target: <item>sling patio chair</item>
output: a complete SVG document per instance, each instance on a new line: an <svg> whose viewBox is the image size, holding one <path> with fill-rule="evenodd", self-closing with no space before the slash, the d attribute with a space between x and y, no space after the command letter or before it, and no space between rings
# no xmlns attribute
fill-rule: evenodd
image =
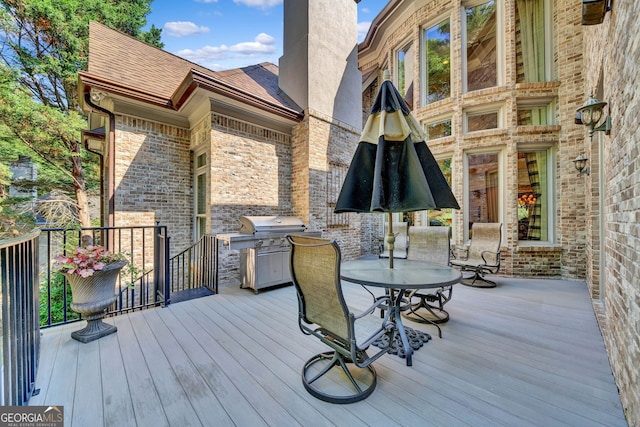
<svg viewBox="0 0 640 427"><path fill-rule="evenodd" d="M314 336L329 347L331 351L318 354L309 359L304 365L302 372L302 382L307 391L316 398L333 403L353 403L367 398L375 389L377 382L377 375L372 363L389 350L385 346L370 357L366 351L373 342L386 336L387 342L391 342L394 326L388 315L382 319L371 314L381 305L390 305L389 297L380 298L370 307L363 312L357 313L347 306L342 290L340 275L341 252L337 243L332 240L289 234L287 238L291 246L290 261L290 269L298 300L298 322L300 330L306 335Z"/></svg>
<svg viewBox="0 0 640 427"><path fill-rule="evenodd" d="M450 266L450 246L451 228L447 226L411 226L408 231L410 244L408 255L408 259L430 262L446 266ZM408 303L403 309L405 317L413 321L432 324L438 328L439 337L442 337L441 330L438 324L449 321L449 314L443 307L452 297L452 286L440 287L442 288L423 290L414 290L407 292L406 296Z"/></svg>
<svg viewBox="0 0 640 427"><path fill-rule="evenodd" d="M461 283L470 286L488 288L496 287L496 283L486 278L485 274L497 274L500 268L501 227L502 223L473 223L471 230L471 240L469 246L465 248L457 248L454 252L455 258L451 260L451 266L459 268L462 272L469 271L474 273L472 275L464 278Z"/></svg>

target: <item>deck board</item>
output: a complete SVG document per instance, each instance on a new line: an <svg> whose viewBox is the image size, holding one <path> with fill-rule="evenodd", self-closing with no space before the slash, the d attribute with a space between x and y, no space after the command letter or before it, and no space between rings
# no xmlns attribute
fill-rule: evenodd
<svg viewBox="0 0 640 427"><path fill-rule="evenodd" d="M333 405L314 398L305 391L300 378L302 364L313 355L327 349L317 339L303 335L297 326L297 302L293 286L262 290L256 295L253 291L232 286L221 288L219 294L107 319L118 326L118 333L84 345L69 338L71 331L83 327L82 323L43 330L40 368L36 385L42 392L28 403L35 405L64 405L66 426L102 425L147 427L205 425L266 426L517 426L627 426L585 283L581 282L497 278L498 288L476 289L456 284L448 309L452 320L442 325L443 339L438 338L435 327L405 320L404 324L431 334L433 338L413 355L413 367L407 367L404 359L387 354L374 363L379 377L376 391L364 401L347 405ZM348 304L363 309L371 303L371 296L358 285L343 284Z"/></svg>

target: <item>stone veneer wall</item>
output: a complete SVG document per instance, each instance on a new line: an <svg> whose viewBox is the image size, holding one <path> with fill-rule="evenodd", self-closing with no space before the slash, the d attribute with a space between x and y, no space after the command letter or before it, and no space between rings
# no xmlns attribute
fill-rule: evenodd
<svg viewBox="0 0 640 427"><path fill-rule="evenodd" d="M171 238L171 256L191 245L192 215L191 166L189 144L190 133L188 129L172 126L149 120L128 116L116 115L115 222L115 226L145 226L158 224L167 226L168 234Z"/></svg>
<svg viewBox="0 0 640 427"><path fill-rule="evenodd" d="M640 312L640 149L640 128L637 123L640 116L640 47L638 35L640 28L640 2L615 1L603 24L584 27L584 71L585 79L583 99L593 90L599 99L609 103L604 113L611 113L612 129L610 137L598 131L594 136L587 157L594 160L590 181L593 192L587 202L590 207L591 228L597 231L598 187L603 184L604 212L604 285L598 294L604 304L596 304L606 346L629 426L640 426ZM589 139L585 136L585 144L589 144ZM602 157L598 149L601 143ZM594 280L598 272L593 271ZM603 181L599 185L599 175Z"/></svg>

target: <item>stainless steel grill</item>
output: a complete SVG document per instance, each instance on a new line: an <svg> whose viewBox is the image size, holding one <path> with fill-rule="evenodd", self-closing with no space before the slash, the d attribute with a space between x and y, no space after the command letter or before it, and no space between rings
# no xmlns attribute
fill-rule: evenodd
<svg viewBox="0 0 640 427"><path fill-rule="evenodd" d="M289 252L290 248L285 238L286 234L295 234L304 233L309 236L320 237L320 232L307 231L304 223L296 217L290 216L240 216L239 221L239 232L231 234L219 234L215 237L222 241L230 249L240 250L240 260L241 288L254 288L256 295L260 289L291 282L289 267Z"/></svg>

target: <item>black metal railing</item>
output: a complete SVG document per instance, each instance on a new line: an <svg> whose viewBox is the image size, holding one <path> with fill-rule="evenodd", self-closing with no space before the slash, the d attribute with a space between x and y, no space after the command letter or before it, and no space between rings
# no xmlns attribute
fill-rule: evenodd
<svg viewBox="0 0 640 427"><path fill-rule="evenodd" d="M171 290L172 293L204 287L208 289L213 293L217 293L215 251L216 238L212 235L204 235L193 245L170 259L170 268Z"/></svg>
<svg viewBox="0 0 640 427"><path fill-rule="evenodd" d="M46 274L41 284L40 321L42 327L48 327L80 320L79 316L70 310L70 288L65 278L53 270L53 260L59 254L63 254L79 244L87 234L91 236L93 244L105 246L111 251L125 253L130 260L133 268L120 274L116 290L119 298L108 311L108 315L112 315L155 306L168 304L170 296L169 259L169 239L166 226L156 225L155 226L101 227L77 229L49 228L42 228L41 258L47 262L40 267Z"/></svg>
<svg viewBox="0 0 640 427"><path fill-rule="evenodd" d="M2 376L0 399L0 405L25 405L33 394L40 352L40 328L38 318L38 296L39 280L38 251L40 231L35 231L19 238L0 242L1 302L0 306L2 322L0 337L2 341L0 349Z"/></svg>

